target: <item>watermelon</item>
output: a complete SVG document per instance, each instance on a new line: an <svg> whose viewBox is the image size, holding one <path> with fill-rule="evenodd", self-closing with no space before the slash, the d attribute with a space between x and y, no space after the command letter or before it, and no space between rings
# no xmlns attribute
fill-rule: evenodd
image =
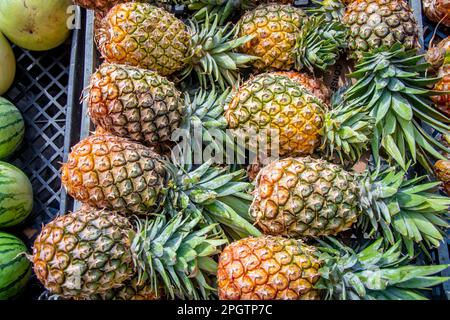
<svg viewBox="0 0 450 320"><path fill-rule="evenodd" d="M21 114L19 110L10 102L4 98L0 97L0 159L4 159L12 154L18 147L23 140L25 128L23 119Z"/></svg>
<svg viewBox="0 0 450 320"><path fill-rule="evenodd" d="M33 204L33 193L31 184L28 178L21 170L10 164L0 161L0 228L13 226L22 222L31 212Z"/></svg>
<svg viewBox="0 0 450 320"><path fill-rule="evenodd" d="M7 233L0 232L0 300L12 299L18 297L26 287L31 275L31 265L26 255L27 249L24 243L16 237Z"/></svg>

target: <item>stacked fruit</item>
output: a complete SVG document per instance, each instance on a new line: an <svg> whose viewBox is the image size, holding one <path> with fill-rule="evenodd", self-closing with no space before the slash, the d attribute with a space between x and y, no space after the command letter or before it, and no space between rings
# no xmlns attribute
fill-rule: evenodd
<svg viewBox="0 0 450 320"><path fill-rule="evenodd" d="M150 299L163 298L210 299L217 295L222 299L424 299L419 290L449 280L435 275L448 265L420 266L408 262L420 252L439 246L446 232L450 198L436 193L439 182L426 182L431 177L434 162L450 150L421 127L424 123L441 135L449 134L450 119L432 106L432 85L439 80L423 75L428 66L417 53L418 33L411 8L402 0L356 0L346 7L337 0L322 2L308 13L283 1L184 1L196 14L186 23L154 4L132 1L75 1L102 14L95 39L104 61L91 78L86 97L96 132L75 145L62 167L62 181L68 193L83 204L82 209L56 218L43 228L34 245L32 258L36 275L51 293L66 299ZM265 146L251 167L254 183L247 182L246 171L238 165L223 165L214 156L195 166L195 159L213 149L215 155L232 145L237 156L245 157L261 146L264 137L278 141L278 159L268 163L265 155L273 151ZM317 76L325 74L343 53L356 60L352 84L331 98L328 89ZM232 8L246 9L233 28L222 23L231 17ZM425 167L430 176L411 177L409 168ZM358 240L344 245L342 233L350 228ZM353 171L348 168L371 155L365 170ZM247 150L235 145L234 139L244 139ZM178 139L180 131L184 138L199 136L204 140ZM184 150L182 162L172 153ZM183 89L194 86L194 97ZM240 71L251 66L252 76Z"/></svg>
<svg viewBox="0 0 450 320"><path fill-rule="evenodd" d="M23 222L31 212L33 204L33 194L31 184L27 177L21 170L6 162L0 161L0 229L4 229L16 226ZM0 232L0 300L16 298L22 293L31 275L31 266L26 256L27 249L24 243L19 239L11 234L4 232ZM10 102L0 96L0 160L8 160L17 149L23 140L24 134L24 122L20 111Z"/></svg>
<svg viewBox="0 0 450 320"><path fill-rule="evenodd" d="M40 0L18 1L0 1L0 58L2 62L0 70L0 95L6 93L13 83L16 71L16 63L14 53L10 45L9 41L15 45L30 50L41 51L55 48L67 39L70 32L68 23L70 15L70 11L68 7L73 3L69 0ZM13 155L21 144L24 137L25 127L21 112L9 101L0 96L0 226L2 230L20 225L32 211L33 201L33 193L31 184L26 175L21 170L10 164L2 161L13 161ZM31 275L31 265L26 255L27 249L24 243L17 237L4 232L0 232L0 300L17 298L23 291Z"/></svg>

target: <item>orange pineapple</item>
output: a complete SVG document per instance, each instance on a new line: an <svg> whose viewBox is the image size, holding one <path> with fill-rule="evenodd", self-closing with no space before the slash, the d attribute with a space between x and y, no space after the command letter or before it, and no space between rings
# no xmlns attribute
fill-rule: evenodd
<svg viewBox="0 0 450 320"><path fill-rule="evenodd" d="M266 236L257 238L245 238L232 243L225 248L220 255L217 271L218 291L220 300L291 300L348 299L352 300L369 299L396 299L424 299L411 284L415 283L414 278L420 279L417 285L422 288L428 276L446 269L448 265L436 266L434 270L427 266L403 265L404 258L401 253L401 246L397 244L387 250L382 244L383 238L379 239L363 249L357 252L335 240L329 239L329 243L323 241L320 247L307 245L298 240ZM444 276L440 282L447 281Z"/></svg>

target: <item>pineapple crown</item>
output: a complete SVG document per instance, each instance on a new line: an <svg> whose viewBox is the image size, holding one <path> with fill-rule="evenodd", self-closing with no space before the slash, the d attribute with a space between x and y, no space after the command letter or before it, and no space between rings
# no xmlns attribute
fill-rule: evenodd
<svg viewBox="0 0 450 320"><path fill-rule="evenodd" d="M311 16L306 19L303 24L299 36L297 37L296 52L296 69L300 70L305 67L311 72L316 68L324 72L328 67L335 64L340 52L345 47L347 28L339 21L326 21L326 17L322 16Z"/></svg>
<svg viewBox="0 0 450 320"><path fill-rule="evenodd" d="M450 152L449 148L445 147L421 126L421 123L442 134L449 134L450 125L450 119L431 106L430 96L436 94L427 88L436 82L439 78L426 78L422 74L430 65L422 62L423 55L416 55L415 50L406 50L399 42L391 47L383 47L364 54L351 76L358 80L347 91L344 98L347 109L359 109L362 105L368 114L375 119L375 125L371 143L373 155L378 168L381 164L380 155L380 149L385 152L387 156L406 170L405 154L409 151L414 162L419 161L428 171L432 172L431 159L445 159L438 151Z"/></svg>
<svg viewBox="0 0 450 320"><path fill-rule="evenodd" d="M200 228L200 217L192 217L188 209L184 212L179 212L168 221L163 214L153 219L141 220L136 220L137 227L136 232L132 232L133 240L131 248L140 279L147 276L152 292L158 293L161 287L172 298L191 299L208 298L216 290L211 286L215 283L208 278L216 273L217 264L212 257L220 252L220 247L227 243L226 237L216 230L216 225L212 224Z"/></svg>
<svg viewBox="0 0 450 320"><path fill-rule="evenodd" d="M332 238L327 238L327 242L318 240L321 245L315 254L324 262L319 271L322 276L315 287L324 290L326 299L349 300L423 300L427 299L418 291L448 281L450 277L433 276L449 267L449 265L433 265L423 266L406 264L406 257L401 255L401 244L398 242L388 249L383 244L383 239L381 238L357 252Z"/></svg>
<svg viewBox="0 0 450 320"><path fill-rule="evenodd" d="M354 109L346 109L343 104L339 104L326 113L323 126L321 130L322 140L321 148L327 157L332 159L336 153L343 164L345 158L353 162L357 161L361 156L364 150L366 149L372 133L374 120L366 113L362 107Z"/></svg>
<svg viewBox="0 0 450 320"><path fill-rule="evenodd" d="M238 29L228 24L222 27L218 25L219 21L218 15L214 15L212 22L208 18L202 25L194 20L189 20L191 35L191 52L186 67L181 74L183 79L195 73L201 87L205 88L218 86L223 90L229 86L234 86L239 80L239 69L246 67L248 63L258 58L245 54L235 52L236 48L251 40L252 36L237 37Z"/></svg>
<svg viewBox="0 0 450 320"><path fill-rule="evenodd" d="M173 201L167 201L167 205L171 206L170 211L175 213L179 208L190 210L194 215L199 216L208 223L220 223L220 228L222 228L231 239L238 239L249 236L261 236L260 231L253 226L249 210L252 198L247 191L252 187L251 183L245 182L246 173L244 169L232 171L227 167L212 166L213 161L209 160L195 169L187 169L181 166L168 163L166 164L173 179L173 185L169 193L169 198Z"/></svg>
<svg viewBox="0 0 450 320"><path fill-rule="evenodd" d="M444 230L449 227L448 221L448 208L450 204L450 198L433 193L440 184L440 182L419 183L428 177L424 176L407 180L404 171L395 172L392 167L383 172L367 175L362 179L360 191L360 204L364 215L359 221L361 229L372 234L381 234L387 242L392 244L399 241L405 246L410 256L414 256L414 242L424 247L424 243L430 246L438 247L443 238Z"/></svg>
<svg viewBox="0 0 450 320"><path fill-rule="evenodd" d="M217 15L219 18L219 25L223 25L231 17L233 13L240 5L241 0L178 0L185 4L189 10L194 11L193 18L200 22L204 22L212 17L210 16Z"/></svg>
<svg viewBox="0 0 450 320"><path fill-rule="evenodd" d="M316 6L306 11L311 14L317 16L323 16L326 22L336 21L341 22L345 12L345 7L344 3L340 0L314 0L312 1Z"/></svg>
<svg viewBox="0 0 450 320"><path fill-rule="evenodd" d="M230 97L230 89L223 91L219 96L214 89L210 92L199 89L192 99L187 93L185 96L185 105L183 121L180 127L181 135L177 138L183 138L172 150L172 155L176 163L181 163L190 164L194 163L199 164L204 162L204 151L210 152L216 156L221 156L225 150L233 150L238 157L245 158L245 152L244 147L234 144L234 138L226 131L228 124L224 116L224 106L227 104Z"/></svg>

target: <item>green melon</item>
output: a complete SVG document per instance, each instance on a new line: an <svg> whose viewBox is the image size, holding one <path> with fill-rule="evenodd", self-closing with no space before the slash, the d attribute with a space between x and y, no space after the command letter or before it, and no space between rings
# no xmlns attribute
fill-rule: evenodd
<svg viewBox="0 0 450 320"><path fill-rule="evenodd" d="M0 161L0 228L13 226L22 222L31 212L33 204L33 193L31 184L28 178L21 170L10 164Z"/></svg>
<svg viewBox="0 0 450 320"><path fill-rule="evenodd" d="M23 119L21 114L19 110L10 102L4 98L0 97L0 159L4 159L12 154L16 150L23 140L25 128Z"/></svg>
<svg viewBox="0 0 450 320"><path fill-rule="evenodd" d="M0 29L7 38L13 43L28 50L41 51L49 50L58 46L64 42L68 37L70 33L69 24L73 24L73 13L72 8L73 4L71 0L0 0ZM70 25L71 29L74 26Z"/></svg>
<svg viewBox="0 0 450 320"><path fill-rule="evenodd" d="M20 295L26 287L31 275L31 265L27 257L26 258L27 249L25 245L21 240L14 236L0 231L0 300L14 299Z"/></svg>
<svg viewBox="0 0 450 320"><path fill-rule="evenodd" d="M2 64L0 75L0 95L1 95L8 91L14 81L16 69L16 62L14 53L8 41L0 31L0 60Z"/></svg>

